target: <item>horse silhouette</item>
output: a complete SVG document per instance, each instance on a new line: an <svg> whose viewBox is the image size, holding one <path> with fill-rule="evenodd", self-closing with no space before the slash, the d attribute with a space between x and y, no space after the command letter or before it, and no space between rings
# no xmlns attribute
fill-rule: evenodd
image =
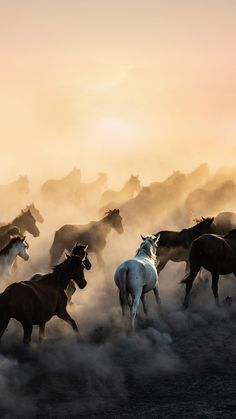
<svg viewBox="0 0 236 419"><path fill-rule="evenodd" d="M121 218L119 209L114 209L107 212L103 218L98 221L93 221L86 225L65 225L56 231L52 245L50 249L51 259L51 266L56 264L65 250L71 250L76 242L83 244L88 244L88 251L96 253L97 260L100 267L104 267L104 260L103 262L102 252L106 245L106 238L109 232L113 229L120 234L123 233L122 218Z"/></svg>
<svg viewBox="0 0 236 419"><path fill-rule="evenodd" d="M135 194L139 192L141 188L140 183L138 176L131 175L127 182L125 184L120 191L108 190L106 191L102 194L100 203L101 211L104 211L104 208L107 207L113 206L114 203L118 205L119 205L124 202L131 198L133 198Z"/></svg>
<svg viewBox="0 0 236 419"><path fill-rule="evenodd" d="M210 271L212 278L212 290L217 304L219 304L218 291L218 284L219 276L233 273L236 277L236 230L232 230L226 235L222 237L222 236L211 234L205 234L193 241L190 251L189 261L190 267L190 273L180 282L186 284L186 291L184 301L184 307L187 308L189 304L189 297L193 282L201 267L205 268L206 270Z"/></svg>
<svg viewBox="0 0 236 419"><path fill-rule="evenodd" d="M184 229L180 231L160 231L154 235L160 237L158 245L158 255L159 263L157 269L159 274L161 272L169 261L180 262L186 262L186 271L188 268L188 263L190 248L193 241L197 238L203 234L208 233L212 233L216 231L216 227L214 223L214 218L206 218L202 217L201 221L192 227Z"/></svg>

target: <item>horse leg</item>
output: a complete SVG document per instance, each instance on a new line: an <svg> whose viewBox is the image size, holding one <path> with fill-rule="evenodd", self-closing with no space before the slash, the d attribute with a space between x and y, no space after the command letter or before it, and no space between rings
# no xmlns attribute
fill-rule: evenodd
<svg viewBox="0 0 236 419"><path fill-rule="evenodd" d="M215 299L217 306L220 306L219 302L218 293L218 288L219 274L216 272L211 272L212 278L212 289Z"/></svg>
<svg viewBox="0 0 236 419"><path fill-rule="evenodd" d="M190 271L190 272L188 276L182 281L181 282L186 284L186 288L184 301L183 304L184 308L187 308L189 305L189 299L190 293L192 286L194 280L199 271L200 267L197 267L197 266L193 268L191 266Z"/></svg>
<svg viewBox="0 0 236 419"><path fill-rule="evenodd" d="M39 326L39 342L42 342L45 336L45 323L41 324Z"/></svg>
<svg viewBox="0 0 236 419"><path fill-rule="evenodd" d="M130 325L131 332L133 333L135 329L134 326L135 319L137 312L138 307L142 293L141 291L134 296L133 295L133 300L131 308Z"/></svg>
<svg viewBox="0 0 236 419"><path fill-rule="evenodd" d="M154 294L155 296L156 302L157 304L161 304L160 293L158 285L157 287L156 285L153 289Z"/></svg>
<svg viewBox="0 0 236 419"><path fill-rule="evenodd" d="M10 318L7 316L3 316L0 322L0 340L5 331L9 322Z"/></svg>
<svg viewBox="0 0 236 419"><path fill-rule="evenodd" d="M147 303L146 302L145 295L144 292L141 296L141 300L143 305L143 310L146 317L147 317L148 311Z"/></svg>
<svg viewBox="0 0 236 419"><path fill-rule="evenodd" d="M159 264L157 266L157 270L158 276L162 270L163 270L166 265L168 261L167 259L162 259L164 260L160 260Z"/></svg>
<svg viewBox="0 0 236 419"><path fill-rule="evenodd" d="M31 340L31 336L33 327L32 324L28 323L22 323L22 324L24 331L23 343L26 345L30 345Z"/></svg>
<svg viewBox="0 0 236 419"><path fill-rule="evenodd" d="M65 309L57 314L59 318L70 324L72 328L75 331L73 332L79 333L77 325L75 321L74 321L66 310L66 307Z"/></svg>

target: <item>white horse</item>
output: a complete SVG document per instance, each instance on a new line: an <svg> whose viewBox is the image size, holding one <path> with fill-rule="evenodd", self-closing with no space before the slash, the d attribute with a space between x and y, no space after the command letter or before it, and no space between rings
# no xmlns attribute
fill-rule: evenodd
<svg viewBox="0 0 236 419"><path fill-rule="evenodd" d="M22 259L27 260L29 259L29 255L27 250L29 247L28 243L25 241L25 237L18 236L12 237L7 246L0 251L0 276L10 276L12 267L17 256L20 256Z"/></svg>
<svg viewBox="0 0 236 419"><path fill-rule="evenodd" d="M145 299L145 294L153 289L157 303L160 302L160 296L157 270L156 265L157 260L156 255L157 245L159 240L159 236L152 236L142 237L143 240L134 258L125 261L119 265L115 273L114 279L116 284L119 289L120 303L124 317L126 307L129 306L130 310L130 325L131 331L134 331L134 323L140 300L142 301L144 313L147 315L147 305Z"/></svg>

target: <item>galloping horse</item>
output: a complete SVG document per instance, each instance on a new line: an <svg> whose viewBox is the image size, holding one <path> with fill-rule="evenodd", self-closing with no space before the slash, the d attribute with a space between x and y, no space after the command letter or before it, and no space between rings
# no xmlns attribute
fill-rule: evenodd
<svg viewBox="0 0 236 419"><path fill-rule="evenodd" d="M111 206L108 204L114 203L118 204L118 205L134 197L135 193L137 193L141 190L140 181L138 177L138 176L131 175L130 177L123 187L120 191L108 190L103 193L101 197L100 207Z"/></svg>
<svg viewBox="0 0 236 419"><path fill-rule="evenodd" d="M145 294L153 289L157 303L160 297L158 280L158 276L156 268L156 254L159 237L152 236L148 236L145 238L141 236L143 240L134 258L127 260L121 264L120 264L115 273L114 279L116 284L119 289L120 303L122 309L123 317L125 314L125 309L128 305L130 308L130 323L131 331L134 331L134 323L139 303L141 299L143 305L144 313L147 314L147 307L145 299ZM132 301L128 298L131 294Z"/></svg>
<svg viewBox="0 0 236 419"><path fill-rule="evenodd" d="M106 238L111 229L115 229L119 234L123 233L122 219L119 213L119 209L112 210L109 210L101 220L97 221L93 221L86 225L65 225L56 231L53 243L50 249L51 259L51 266L55 265L58 261L63 253L64 249L70 251L75 243L78 242L84 244L88 244L88 251L96 254L97 259L99 266L104 266L104 262L102 256L102 252L106 245Z"/></svg>
<svg viewBox="0 0 236 419"><path fill-rule="evenodd" d="M213 233L216 231L216 227L214 223L214 218L206 218L202 217L202 220L192 227L187 229L184 229L178 232L172 231L160 231L154 235L160 237L158 245L157 255L160 261L157 268L159 274L163 270L168 261L181 262L183 261L186 262L186 272L188 268L188 263L190 247L192 242L201 235L205 233Z"/></svg>
<svg viewBox="0 0 236 419"><path fill-rule="evenodd" d="M52 272L45 275L38 281L23 281L9 285L4 292L0 294L0 339L7 327L9 319L14 318L22 324L24 331L23 343L30 344L33 325L39 325L39 337L41 341L44 336L46 322L50 320L52 316L56 315L70 324L75 332L78 332L77 325L66 310L67 300L65 290L72 278L82 290L87 284L84 275L84 260L86 256L85 252L79 256L73 255L67 255L67 259L60 264L54 267Z"/></svg>
<svg viewBox="0 0 236 419"><path fill-rule="evenodd" d="M189 260L190 264L190 273L180 282L186 284L186 292L184 302L184 308L188 307L189 301L189 297L193 282L201 267L207 269L212 274L212 290L217 304L219 304L218 293L218 284L219 276L233 273L236 277L236 229L231 231L224 237L212 234L205 234L193 241L190 252Z"/></svg>
<svg viewBox="0 0 236 419"><path fill-rule="evenodd" d="M0 251L0 275L9 276L11 275L11 269L15 260L17 256L20 256L23 260L27 261L29 259L29 255L27 251L29 247L28 243L25 241L25 237L20 236L16 236L12 238L11 239L7 246Z"/></svg>

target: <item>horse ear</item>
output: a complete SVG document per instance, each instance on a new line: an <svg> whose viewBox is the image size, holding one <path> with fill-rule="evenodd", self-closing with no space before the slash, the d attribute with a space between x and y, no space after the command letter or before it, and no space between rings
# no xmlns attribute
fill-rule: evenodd
<svg viewBox="0 0 236 419"><path fill-rule="evenodd" d="M85 245L84 247L84 251L87 251L88 247L88 245Z"/></svg>
<svg viewBox="0 0 236 419"><path fill-rule="evenodd" d="M204 222L206 220L206 218L202 216L203 217L201 217Z"/></svg>
<svg viewBox="0 0 236 419"><path fill-rule="evenodd" d="M70 255L66 253L67 254L65 254L67 259L70 259L72 257Z"/></svg>
<svg viewBox="0 0 236 419"><path fill-rule="evenodd" d="M140 235L143 241L144 239L145 241L145 237L141 235Z"/></svg>

